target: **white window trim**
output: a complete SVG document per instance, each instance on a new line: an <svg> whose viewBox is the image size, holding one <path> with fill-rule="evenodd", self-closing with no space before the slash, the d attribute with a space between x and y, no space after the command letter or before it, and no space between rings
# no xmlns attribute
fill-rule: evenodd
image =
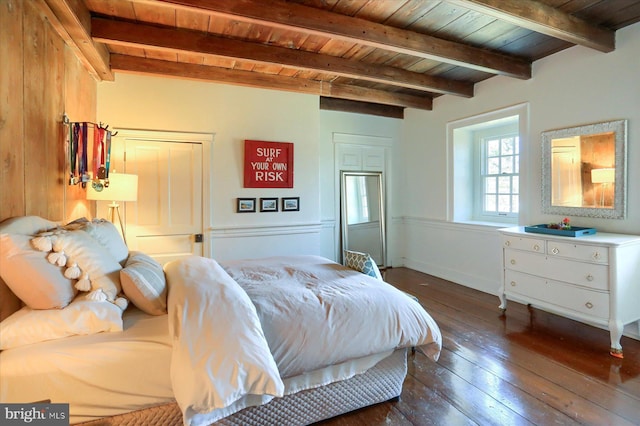
<svg viewBox="0 0 640 426"><path fill-rule="evenodd" d="M447 221L453 222L483 224L494 226L511 226L515 223L524 223L527 219L527 203L526 190L528 183L528 170L525 159L528 158L529 144L528 138L529 120L529 103L524 103L450 122L446 124L447 138ZM472 184L468 184L472 181L473 156L469 151L473 142L470 137L466 141L463 135L461 143L459 136L475 126L480 127L484 123L505 119L518 115L518 129L520 148L519 181L519 190L520 198L519 214L517 218L498 218L494 221L482 219L474 217L473 203L468 201L470 197L474 198L471 193L476 187ZM455 168L457 162L459 167Z"/></svg>

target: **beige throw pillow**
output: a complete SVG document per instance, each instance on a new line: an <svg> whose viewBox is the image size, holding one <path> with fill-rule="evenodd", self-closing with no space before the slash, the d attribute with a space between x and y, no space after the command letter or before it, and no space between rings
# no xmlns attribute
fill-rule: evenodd
<svg viewBox="0 0 640 426"><path fill-rule="evenodd" d="M0 223L0 233L14 234L33 235L37 234L39 232L54 228L59 224L48 220L38 216L18 216L6 219Z"/></svg>
<svg viewBox="0 0 640 426"><path fill-rule="evenodd" d="M161 315L167 313L167 292L166 281L162 265L149 256L141 252L131 252L124 268L120 272L120 277L122 288L125 294L138 308L147 313L153 315Z"/></svg>
<svg viewBox="0 0 640 426"><path fill-rule="evenodd" d="M83 230L79 229L73 231L61 230L56 231L52 234L48 232L41 234L32 241L35 246L46 252L53 248L48 256L49 260L54 256L59 259L62 266L58 270L58 274L65 274L70 277L69 269L77 271L75 278L80 278L76 286L82 281L87 281L83 278L87 273L91 288L78 288L84 291L91 291L93 295L100 289L106 296L106 300L114 302L121 290L119 274L122 267L102 245ZM41 239L50 239L50 248L45 247Z"/></svg>
<svg viewBox="0 0 640 426"><path fill-rule="evenodd" d="M29 307L33 309L47 309L62 308L68 305L74 298L76 291L71 280L64 277L59 267L51 264L47 259L47 253L35 250L30 247L31 236L27 235L7 234L0 234L0 275L12 292L18 297Z"/></svg>

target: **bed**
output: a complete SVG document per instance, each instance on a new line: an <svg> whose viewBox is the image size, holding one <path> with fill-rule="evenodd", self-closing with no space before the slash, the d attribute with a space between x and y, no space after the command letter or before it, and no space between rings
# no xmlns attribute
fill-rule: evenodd
<svg viewBox="0 0 640 426"><path fill-rule="evenodd" d="M318 256L292 256L219 262L209 258L190 257L161 266L142 253L130 252L115 238L117 231L106 221L81 221L63 226L33 216L0 224L0 270L3 310L7 305L12 313L2 312L0 327L0 403L46 401L69 404L71 424L182 424L293 425L308 424L399 396L407 370L407 348L415 347L436 361L441 349L441 335L436 323L415 300L382 281ZM53 274L60 283L42 285L50 300L32 288ZM97 254L108 259L98 269L94 263ZM51 263L63 254L65 262ZM90 280L90 286L82 287L83 280ZM42 244L47 237L54 243Z"/></svg>

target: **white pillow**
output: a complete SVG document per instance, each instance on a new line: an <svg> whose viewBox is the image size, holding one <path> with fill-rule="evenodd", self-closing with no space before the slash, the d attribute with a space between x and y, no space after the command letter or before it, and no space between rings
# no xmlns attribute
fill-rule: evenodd
<svg viewBox="0 0 640 426"><path fill-rule="evenodd" d="M122 266L127 259L129 252L127 247L122 237L114 224L104 219L94 219L91 221L86 223L82 229L98 242L99 242Z"/></svg>
<svg viewBox="0 0 640 426"><path fill-rule="evenodd" d="M85 335L103 332L115 332L123 330L122 311L116 304L86 300L86 296L82 295L73 300L65 309L43 310L33 310L28 307L24 307L0 323L0 350L76 335Z"/></svg>
<svg viewBox="0 0 640 426"><path fill-rule="evenodd" d="M30 247L31 236L27 235L7 234L0 234L0 275L12 292L28 306L33 309L47 309L62 308L68 305L74 298L76 291L71 280L64 277L60 267L51 264L46 260L47 253L34 250Z"/></svg>
<svg viewBox="0 0 640 426"><path fill-rule="evenodd" d="M19 216L17 217L12 217L0 222L0 233L31 235L59 226L58 223L44 219L38 216Z"/></svg>
<svg viewBox="0 0 640 426"><path fill-rule="evenodd" d="M102 290L109 301L114 302L121 290L119 274L122 267L104 247L83 230L78 229L73 231L59 230L53 235L47 232L40 234L40 238L51 238L53 249L52 254L56 253L64 256L67 268L78 268L83 273L88 273L92 292ZM57 273L64 274L67 270L62 266ZM37 238L32 240L32 244L36 244ZM37 245L35 246L41 249L43 248Z"/></svg>
<svg viewBox="0 0 640 426"><path fill-rule="evenodd" d="M129 256L124 268L120 272L120 278L123 291L128 298L140 309L145 312L152 315L162 315L167 313L167 289L165 276L162 265L145 253L132 251Z"/></svg>

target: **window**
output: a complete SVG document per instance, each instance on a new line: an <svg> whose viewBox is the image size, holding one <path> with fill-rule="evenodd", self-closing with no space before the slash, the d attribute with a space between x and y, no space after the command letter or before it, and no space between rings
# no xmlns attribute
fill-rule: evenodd
<svg viewBox="0 0 640 426"><path fill-rule="evenodd" d="M479 197L482 205L479 210L479 216L497 216L512 217L518 213L519 207L519 138L517 134L510 134L499 136L485 137L481 139L481 164Z"/></svg>
<svg viewBox="0 0 640 426"><path fill-rule="evenodd" d="M459 222L480 222L517 223L520 209L520 190L521 186L520 167L522 135L526 134L528 110L528 105L524 104L446 124L449 153L449 183L448 188L449 220Z"/></svg>

